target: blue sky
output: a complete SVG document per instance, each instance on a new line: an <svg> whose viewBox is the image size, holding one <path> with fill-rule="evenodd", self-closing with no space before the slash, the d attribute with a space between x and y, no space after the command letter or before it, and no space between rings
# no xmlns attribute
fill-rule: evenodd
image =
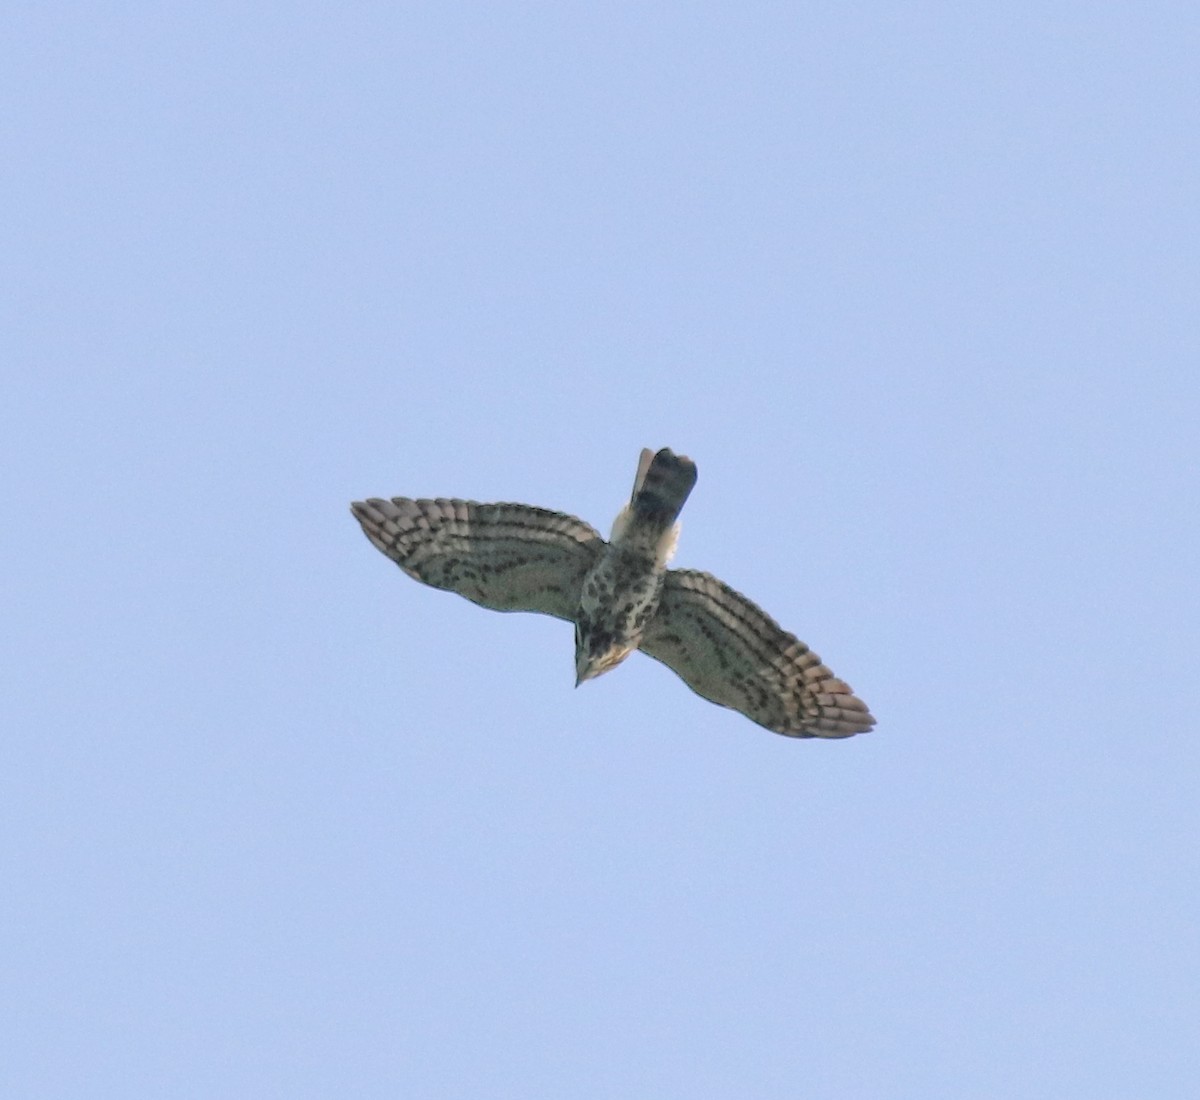
<svg viewBox="0 0 1200 1100"><path fill-rule="evenodd" d="M1200 247L1200 16L1186 4L156 4L15 6L3 16L2 471L4 608L0 836L4 1095L28 1097L1185 1097L1199 1076L1197 540ZM806 640L872 705L879 729L844 742L790 741L704 702L644 657L575 691L570 626L547 618L498 615L411 582L366 543L346 506L364 495L448 495L560 507L608 529L644 446L671 446L699 463L676 563L718 573Z"/></svg>

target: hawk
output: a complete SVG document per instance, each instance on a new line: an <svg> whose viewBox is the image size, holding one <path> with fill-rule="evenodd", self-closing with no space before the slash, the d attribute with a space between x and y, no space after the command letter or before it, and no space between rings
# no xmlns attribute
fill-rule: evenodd
<svg viewBox="0 0 1200 1100"><path fill-rule="evenodd" d="M840 738L867 731L876 723L865 704L802 643L747 598L706 572L668 569L679 532L678 516L698 477L694 462L665 448L655 453L643 450L629 502L616 517L608 542L586 522L569 515L522 504L473 502L454 499L372 498L350 506L370 541L415 580L459 594L489 609L543 613L575 623L576 685L613 669L637 648L666 665L700 696L740 712L768 730L792 737Z"/></svg>

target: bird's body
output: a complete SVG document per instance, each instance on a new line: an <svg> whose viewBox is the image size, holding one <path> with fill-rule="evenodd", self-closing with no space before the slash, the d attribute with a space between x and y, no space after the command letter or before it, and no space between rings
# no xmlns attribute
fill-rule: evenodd
<svg viewBox="0 0 1200 1100"><path fill-rule="evenodd" d="M665 450L647 462L650 451L644 451L630 501L615 519L609 542L583 581L576 621L577 685L614 667L640 645L646 627L657 610L669 562L678 537L678 516L696 480L696 468L691 461Z"/></svg>
<svg viewBox="0 0 1200 1100"><path fill-rule="evenodd" d="M351 506L371 542L416 580L458 593L490 609L540 611L575 622L577 684L611 670L638 647L673 669L698 695L741 712L768 729L793 737L843 737L870 729L875 722L864 704L810 650L747 599L707 573L667 568L678 536L678 516L696 481L696 467L690 460L666 450L642 452L630 501L617 517L607 543L591 526L569 515L518 504L485 504L456 500L371 499Z"/></svg>

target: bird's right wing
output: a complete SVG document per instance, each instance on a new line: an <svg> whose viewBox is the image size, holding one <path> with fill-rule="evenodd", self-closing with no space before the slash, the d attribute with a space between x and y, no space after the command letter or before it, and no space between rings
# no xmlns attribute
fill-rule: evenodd
<svg viewBox="0 0 1200 1100"><path fill-rule="evenodd" d="M606 546L597 531L581 520L565 514L519 504L503 503L486 504L450 499L372 499L352 504L352 510L371 542L413 578L431 586L452 591L489 609L539 612L569 620L574 618L584 577Z"/></svg>
<svg viewBox="0 0 1200 1100"><path fill-rule="evenodd" d="M659 606L646 629L639 648L675 671L695 692L715 703L735 709L771 731L794 737L844 737L871 729L876 722L863 702L822 664L819 657L752 602L708 573L685 570L668 570Z"/></svg>

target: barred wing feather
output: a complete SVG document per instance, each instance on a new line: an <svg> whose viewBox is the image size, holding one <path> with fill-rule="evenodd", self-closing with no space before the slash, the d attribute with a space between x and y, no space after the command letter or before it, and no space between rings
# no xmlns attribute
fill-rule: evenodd
<svg viewBox="0 0 1200 1100"><path fill-rule="evenodd" d="M594 528L574 516L521 504L476 502L448 499L373 498L350 506L371 542L413 578L433 587L455 592L480 605L496 610L538 612L573 621L584 577L606 545Z"/></svg>
<svg viewBox="0 0 1200 1100"><path fill-rule="evenodd" d="M737 710L769 730L792 737L840 738L869 730L876 723L863 702L821 662L818 656L748 599L708 573L686 570L669 570L666 575L660 605L645 632L639 648L676 672L696 693L713 702Z"/></svg>

